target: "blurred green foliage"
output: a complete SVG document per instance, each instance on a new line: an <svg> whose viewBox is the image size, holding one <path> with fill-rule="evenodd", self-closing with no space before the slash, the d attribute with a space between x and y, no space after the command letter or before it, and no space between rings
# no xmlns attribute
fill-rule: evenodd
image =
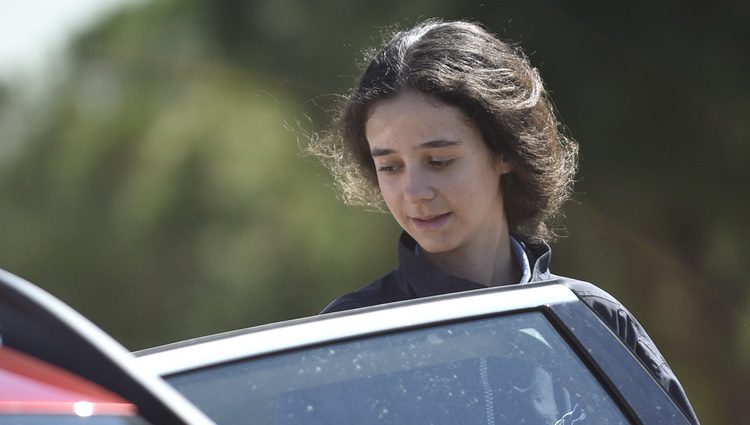
<svg viewBox="0 0 750 425"><path fill-rule="evenodd" d="M738 3L543 1L466 2L457 0L355 2L284 0L156 0L119 12L82 34L72 48L70 70L51 70L60 82L33 104L18 101L13 87L0 87L0 266L27 278L62 298L132 349L318 312L331 298L362 285L393 267L398 230L387 215L349 209L338 201L326 171L300 149L309 135L326 127L326 113L355 81L362 49L379 44L382 32L431 16L478 19L504 38L518 41L543 74L565 124L581 145L582 162L575 200L567 206L566 237L555 245L554 272L596 282L624 302L647 328L680 377L703 423L727 424L750 414L744 382L750 378L750 292L744 270L747 261L750 112L747 5Z"/></svg>

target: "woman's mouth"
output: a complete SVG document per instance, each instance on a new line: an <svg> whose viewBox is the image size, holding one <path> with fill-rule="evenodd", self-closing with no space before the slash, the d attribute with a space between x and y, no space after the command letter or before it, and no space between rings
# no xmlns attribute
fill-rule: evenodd
<svg viewBox="0 0 750 425"><path fill-rule="evenodd" d="M439 228L443 226L451 217L452 213L448 212L443 214L429 216L415 217L410 217L416 228L420 230L434 230Z"/></svg>

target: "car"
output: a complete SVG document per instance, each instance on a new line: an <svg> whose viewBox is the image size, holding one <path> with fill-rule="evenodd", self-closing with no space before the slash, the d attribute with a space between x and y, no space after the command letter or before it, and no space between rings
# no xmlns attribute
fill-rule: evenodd
<svg viewBox="0 0 750 425"><path fill-rule="evenodd" d="M216 424L324 424L335 423L368 424L650 424L689 424L681 410L619 338L569 289L565 278L540 283L478 290L400 302L304 318L203 337L136 352L125 361L135 374L163 383ZM118 392L110 381L108 387L124 399L133 400L132 393ZM155 414L143 416L154 423Z"/></svg>

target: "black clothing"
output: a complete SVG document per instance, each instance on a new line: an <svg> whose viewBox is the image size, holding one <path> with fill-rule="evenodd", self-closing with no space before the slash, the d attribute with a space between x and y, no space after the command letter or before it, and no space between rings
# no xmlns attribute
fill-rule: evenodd
<svg viewBox="0 0 750 425"><path fill-rule="evenodd" d="M341 296L329 304L321 313L327 313L404 300L462 291L484 288L481 284L446 274L423 257L416 254L416 242L407 233L403 231L398 244L399 267L371 283L351 293ZM565 278L567 286L606 323L609 327L636 356L662 387L675 401L692 424L699 423L683 389L673 372L649 336L632 314L613 297L601 289L589 283ZM528 257L531 270L531 283L555 278L548 270L552 251L547 244L532 245L522 244Z"/></svg>

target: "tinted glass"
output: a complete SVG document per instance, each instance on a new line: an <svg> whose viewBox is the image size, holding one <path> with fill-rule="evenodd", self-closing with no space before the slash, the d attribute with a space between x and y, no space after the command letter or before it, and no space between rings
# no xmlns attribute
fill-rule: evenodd
<svg viewBox="0 0 750 425"><path fill-rule="evenodd" d="M588 369L540 313L519 314L410 330L369 337L218 366L171 377L169 381L219 424L329 424L333 423L368 424L622 424L629 423Z"/></svg>

